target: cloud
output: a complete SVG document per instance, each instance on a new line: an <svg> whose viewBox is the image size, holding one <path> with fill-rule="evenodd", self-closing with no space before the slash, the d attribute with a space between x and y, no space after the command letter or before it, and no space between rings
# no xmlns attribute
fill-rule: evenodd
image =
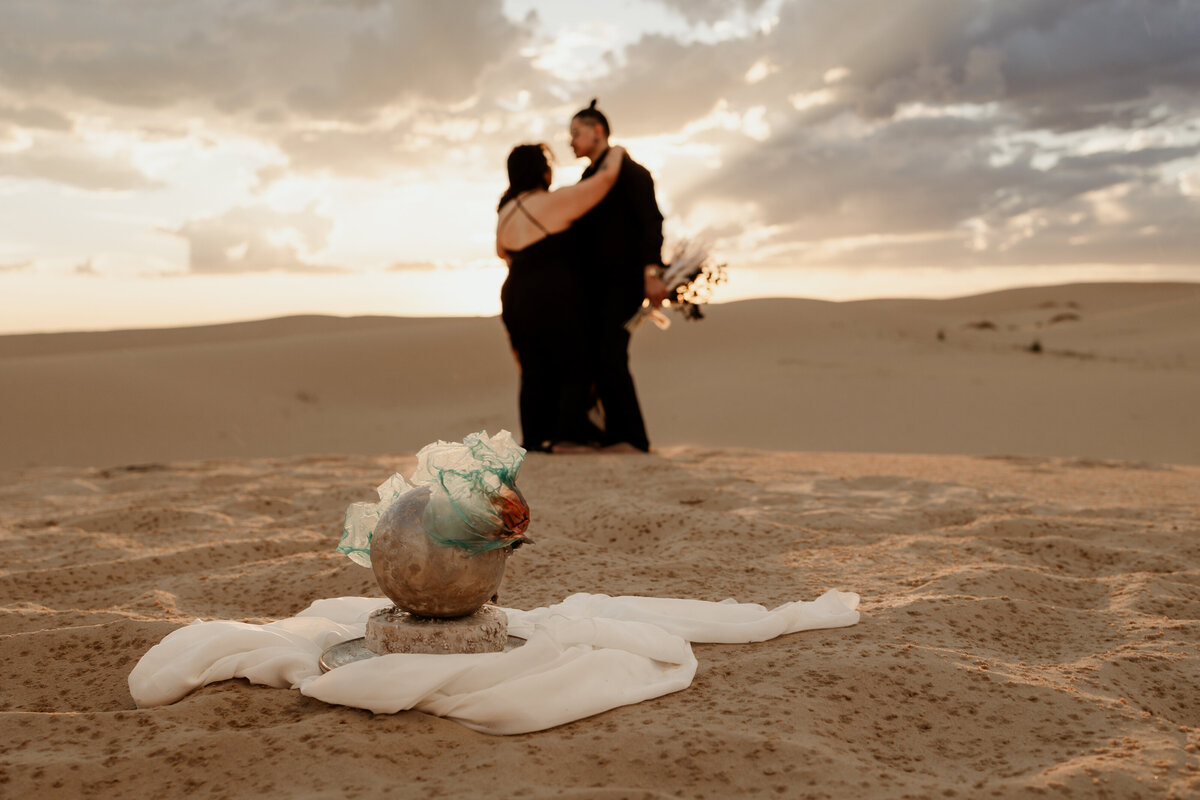
<svg viewBox="0 0 1200 800"><path fill-rule="evenodd" d="M776 228L773 244L792 243L797 259L825 264L920 264L936 258L939 264L1037 263L1041 261L1102 262L1134 259L1130 247L1113 247L1123 235L1147 257L1148 248L1175 263L1195 262L1182 243L1200 244L1200 238L1178 223L1194 214L1195 201L1157 177L1162 165L1195 157L1194 147L1170 146L1080 154L1058 153L1054 165L1036 166L1047 151L1030 143L1012 145L992 136L997 120L946 117L902 120L858 131L844 115L841 127L796 128L749 151L685 197L684 210L711 197L756 205L761 225ZM1099 206L1094 199L1123 186L1134 187L1129 195L1115 195Z"/></svg>
<svg viewBox="0 0 1200 800"><path fill-rule="evenodd" d="M1195 44L1200 38L1200 8L1192 3L1136 3L1107 0L1100 2L1077 1L1064 5L1068 10L1049 27L1021 23L1018 16L994 33L997 47L1001 50L1009 100L1031 109L1031 118L1057 119L1062 107L1084 112L1095 106L1154 100L1154 89L1171 88L1190 90L1193 96L1176 98L1182 106L1196 110L1200 103L1193 90L1200 85L1200 53ZM1060 119L1058 126L1070 125L1070 119ZM1092 120L1086 116L1079 122L1089 126Z"/></svg>
<svg viewBox="0 0 1200 800"><path fill-rule="evenodd" d="M34 140L25 148L13 151L0 150L0 175L29 180L43 180L67 185L86 190L128 191L153 189L162 185L148 177L127 160L127 154L108 156L91 151L79 140L61 136L50 138L40 137Z"/></svg>
<svg viewBox="0 0 1200 800"><path fill-rule="evenodd" d="M436 264L430 261L398 261L389 265L386 271L393 272L433 271L438 268Z"/></svg>
<svg viewBox="0 0 1200 800"><path fill-rule="evenodd" d="M515 52L521 41L521 31L503 16L499 2L474 3L467 5L413 1L384 3L356 10L358 18L369 15L372 19L344 23L352 28L344 44L345 49L331 65L330 81L313 80L288 93L291 106L316 116L343 115L347 109L375 109L417 96L450 105L471 97L482 74L490 65Z"/></svg>
<svg viewBox="0 0 1200 800"><path fill-rule="evenodd" d="M904 103L1004 102L1032 118L1055 111L1060 126L1070 126L1069 109L1085 113L1099 103L1111 104L1148 99L1153 86L1194 87L1200 76L1200 52L1193 45L1200 33L1200 9L1193 4L1160 2L1132 3L1127 0L1062 0L1058 2L959 2L955 0L915 0L900 5L882 0L844 0L838 3L802 0L785 5L766 45L789 79L817 88L827 70L840 67L848 70L840 88L863 117L889 117ZM1079 121L1086 128L1092 118L1085 114Z"/></svg>
<svg viewBox="0 0 1200 800"><path fill-rule="evenodd" d="M514 22L504 16L502 0L481 0L467 4L388 0L347 3L325 0L263 0L259 2L162 0L149 5L133 0L80 5L63 0L27 0L5 10L6 39L0 51L0 85L21 86L22 108L0 106L0 143L5 122L40 114L42 125L66 119L64 111L116 120L139 131L168 129L184 115L220 135L244 135L281 150L288 163L263 175L264 184L288 172L325 173L368 179L438 162L457 142L455 131L469 130L475 139L487 118L503 117L501 126L491 125L490 164L513 142L503 131L522 127L529 115L501 115L504 96L524 91L538 104L555 101L522 48L530 41L532 21Z"/></svg>
<svg viewBox="0 0 1200 800"><path fill-rule="evenodd" d="M258 199L298 203L285 179L300 172L350 179L356 198L405 183L467 183L485 173L502 185L504 155L516 142L560 139L572 112L596 95L618 138L652 136L658 185L673 211L724 208L729 234L761 228L746 259L789 257L806 264L1057 263L1147 258L1187 264L1199 178L1200 97L1200 5L1176 0L780 0L659 0L671 23L634 41L621 35L586 79L553 74L536 66L551 44L537 14L510 21L501 0L446 4L412 0L237 0L77 3L64 0L16 0L6 5L4 44L0 49L0 175L131 193L156 187L135 165L160 165L172 157L171 137L235 141L245 169L259 170ZM188 242L191 273L317 270L334 222L310 210L288 214L252 204L232 189L223 215L177 224L172 232ZM137 156L94 153L84 135L106 125L114 141L138 142Z"/></svg>
<svg viewBox="0 0 1200 800"><path fill-rule="evenodd" d="M29 129L38 129L56 131L70 131L74 125L67 116L49 107L41 106L21 105L23 106L0 106L0 122L11 122L14 126Z"/></svg>
<svg viewBox="0 0 1200 800"><path fill-rule="evenodd" d="M697 123L714 104L734 115L759 106L767 141L734 143L719 129L698 134L719 143L720 166L694 175L690 186L675 195L677 209L685 213L704 206L757 210L751 223L771 232L758 257L824 264L1125 263L1162 260L1166 263L1196 263L1197 239L1184 221L1195 214L1195 198L1185 195L1187 180L1168 177L1166 166L1194 160L1200 137L1200 7L1193 4L1066 0L1062 3L850 0L839 3L801 0L783 6L777 25L752 39L688 45L646 38L629 52L628 64L608 78L624 99L615 127L630 113L641 129L679 130ZM744 80L749 63L765 65ZM724 65L723 77L708 64Z"/></svg>
<svg viewBox="0 0 1200 800"><path fill-rule="evenodd" d="M26 0L6 9L6 46L0 50L0 77L35 94L65 93L118 106L153 108L202 104L230 116L282 107L287 113L314 119L365 120L379 110L414 98L451 103L469 97L487 67L517 52L523 41L523 29L504 18L499 0L458 4L399 0L336 4L320 0L264 0L251 4L222 0L200 3L183 0L162 0L148 5L134 0L79 5L65 0Z"/></svg>
<svg viewBox="0 0 1200 800"><path fill-rule="evenodd" d="M627 96L626 108L644 127L678 129L685 108L694 120L721 98L736 107L769 101L780 107L782 97L827 89L834 70L838 103L866 119L888 119L904 104L1004 103L1035 127L1075 130L1096 125L1097 113L1123 113L1127 123L1136 124L1152 108L1163 104L1194 112L1200 105L1195 89L1200 83L1200 6L1168 2L1131 3L1126 0L1063 0L1057 3L939 0L912 0L901 5L887 0L797 0L782 5L777 23L766 33L711 43L682 44L665 37L647 37L627 51L627 62L594 89ZM743 80L748 68L759 59L771 65L771 70L754 83ZM1139 106L1133 114L1121 104Z"/></svg>
<svg viewBox="0 0 1200 800"><path fill-rule="evenodd" d="M326 247L333 224L331 220L316 213L311 209L293 213L282 212L264 207L236 207L218 217L190 220L176 230L168 231L186 240L189 248L188 271L195 274L221 274L278 271L309 273L343 272L341 268L311 262L305 257Z"/></svg>
<svg viewBox="0 0 1200 800"><path fill-rule="evenodd" d="M796 127L741 155L689 197L702 198L706 192L759 204L767 224L791 223L806 235L855 235L867 232L907 232L951 227L962 218L986 214L1013 215L1115 184L1165 163L1195 155L1190 147L1156 147L1073 156L1026 142L1012 142L992 135L1002 121L948 116L899 120L883 125L861 128L845 116L822 127ZM1054 154L1054 168L1038 168L1035 156Z"/></svg>
<svg viewBox="0 0 1200 800"><path fill-rule="evenodd" d="M766 0L658 0L662 5L680 14L691 23L703 22L711 24L734 15L739 12L754 14L764 6Z"/></svg>
<svg viewBox="0 0 1200 800"><path fill-rule="evenodd" d="M92 258L85 261L74 266L71 273L77 276L92 277L100 277L102 273L95 269Z"/></svg>
<svg viewBox="0 0 1200 800"><path fill-rule="evenodd" d="M599 100L598 106L608 117L615 136L636 136L677 131L689 122L706 116L721 100L730 96L745 84L743 77L759 56L749 43L737 40L711 45L686 45L668 36L651 35L630 46L625 53L626 63L607 77L593 84L590 90Z"/></svg>
<svg viewBox="0 0 1200 800"><path fill-rule="evenodd" d="M28 270L32 265L31 261L0 263L0 274L20 272Z"/></svg>

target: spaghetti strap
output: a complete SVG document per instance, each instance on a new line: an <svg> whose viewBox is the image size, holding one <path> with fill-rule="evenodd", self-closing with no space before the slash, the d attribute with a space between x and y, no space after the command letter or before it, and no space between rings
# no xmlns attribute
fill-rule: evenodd
<svg viewBox="0 0 1200 800"><path fill-rule="evenodd" d="M498 225L497 236L505 228L518 209L545 235L533 242L528 243L525 247L517 250L505 249L510 256L522 252L532 246L554 235L547 230L523 205L519 197L514 200L513 206L504 214Z"/></svg>
<svg viewBox="0 0 1200 800"><path fill-rule="evenodd" d="M504 216L500 221L499 225L499 229L503 229L511 218L515 213L517 209L517 205L515 203Z"/></svg>
<svg viewBox="0 0 1200 800"><path fill-rule="evenodd" d="M516 207L519 208L532 223L547 236L551 235L549 231L524 207L519 197L515 201Z"/></svg>

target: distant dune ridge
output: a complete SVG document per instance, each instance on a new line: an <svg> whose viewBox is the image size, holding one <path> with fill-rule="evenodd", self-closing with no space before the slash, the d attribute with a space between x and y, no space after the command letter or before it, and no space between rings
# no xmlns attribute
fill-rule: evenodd
<svg viewBox="0 0 1200 800"><path fill-rule="evenodd" d="M847 303L771 299L718 305L703 322L637 332L632 359L656 452L650 455L529 456L518 481L532 509L531 544L511 557L499 601L517 609L548 605L578 591L782 604L836 589L861 593L863 619L853 628L805 632L753 645L694 645L700 668L690 689L536 734L493 738L415 711L378 717L238 680L204 687L171 706L136 710L125 682L131 667L163 635L198 618L262 622L295 614L317 598L377 593L371 573L335 553L343 511L394 471L412 472L415 450L432 439L516 427L516 373L498 319L297 318L172 330L0 337L0 661L9 667L0 689L0 782L6 796L242 797L459 796L496 797L1200 797L1200 331L1200 284L1125 284L1024 289L947 301L887 300Z"/></svg>
<svg viewBox="0 0 1200 800"><path fill-rule="evenodd" d="M841 303L801 300L753 300L714 306L705 321L637 331L632 350L633 368L654 445L750 446L783 450L1059 455L1200 464L1200 436L1189 437L1200 399L1200 284L1099 284L1013 290L954 300L884 300ZM0 467L113 464L229 456L402 452L481 428L517 430L515 368L498 318L433 319L296 317L268 321L178 329L0 337Z"/></svg>

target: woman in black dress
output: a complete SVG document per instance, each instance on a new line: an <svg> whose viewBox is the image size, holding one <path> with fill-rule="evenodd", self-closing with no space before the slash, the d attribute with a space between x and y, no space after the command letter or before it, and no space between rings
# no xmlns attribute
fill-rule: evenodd
<svg viewBox="0 0 1200 800"><path fill-rule="evenodd" d="M497 253L509 264L509 273L501 291L502 315L520 370L519 413L525 449L569 451L595 437L586 413L590 403L590 380L582 315L584 289L570 230L571 224L597 204L614 185L624 156L624 148L614 147L598 172L577 184L550 191L552 173L545 144L516 146L507 160L509 186L500 201L496 238Z"/></svg>

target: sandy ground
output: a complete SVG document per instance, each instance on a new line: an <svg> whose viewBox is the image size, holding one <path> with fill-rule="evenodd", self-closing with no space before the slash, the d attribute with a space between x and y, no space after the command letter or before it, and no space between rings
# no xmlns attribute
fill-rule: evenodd
<svg viewBox="0 0 1200 800"><path fill-rule="evenodd" d="M342 512L393 471L410 472L413 451L430 439L515 424L513 371L495 320L286 320L206 329L0 338L1 475L0 480L0 792L13 797L340 797L406 796L557 797L1200 797L1200 471L1200 286L1163 285L1025 290L954 301L835 304L771 300L717 307L702 324L640 333L633 355L657 454L529 457L519 482L532 507L534 544L511 558L500 602L528 609L583 591L784 603L836 588L861 593L863 620L853 628L802 633L755 645L695 645L700 671L688 690L537 734L493 738L418 712L378 717L238 680L207 687L168 707L136 710L125 681L136 659L168 632L198 617L264 621L293 614L321 596L375 594L371 574L335 553Z"/></svg>
<svg viewBox="0 0 1200 800"><path fill-rule="evenodd" d="M771 450L1076 456L1200 464L1200 284L1109 284L1026 289L948 301L887 300L846 303L794 300L748 301L714 306L705 321L637 331L631 356L652 442L659 447L682 445L752 447ZM414 452L432 439L456 440L477 429L518 431L516 370L498 318L428 319L300 317L234 325L165 330L0 337L0 468L45 465L97 466L204 458Z"/></svg>

